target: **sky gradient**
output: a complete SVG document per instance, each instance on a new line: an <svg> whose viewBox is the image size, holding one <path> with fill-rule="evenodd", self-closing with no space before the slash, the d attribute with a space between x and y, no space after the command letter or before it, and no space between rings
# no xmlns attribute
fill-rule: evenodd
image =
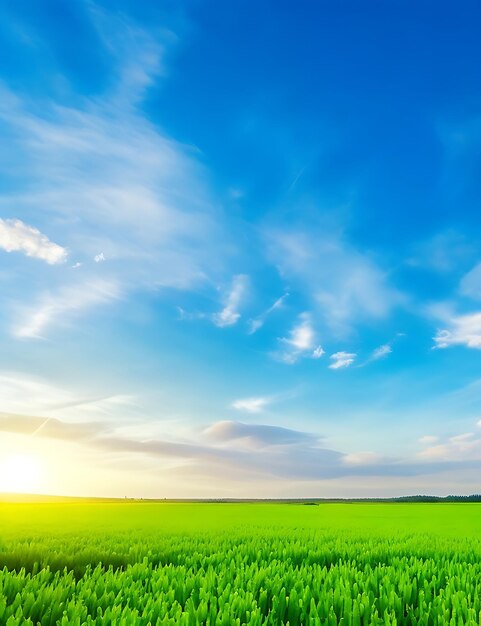
<svg viewBox="0 0 481 626"><path fill-rule="evenodd" d="M21 0L0 6L0 469L0 490L25 490L56 494L146 497L302 497L469 493L480 491L481 445L481 6L476 2L314 2L164 2ZM11 477L21 463L30 468L23 483Z"/></svg>

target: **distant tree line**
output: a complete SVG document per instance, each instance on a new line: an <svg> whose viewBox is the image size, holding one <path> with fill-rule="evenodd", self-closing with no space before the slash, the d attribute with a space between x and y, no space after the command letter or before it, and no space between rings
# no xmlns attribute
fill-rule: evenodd
<svg viewBox="0 0 481 626"><path fill-rule="evenodd" d="M454 495L449 495L445 497L434 496L426 495L420 495L404 496L392 499L391 501L400 502L481 502L481 494L473 494L471 495L462 495L458 496Z"/></svg>

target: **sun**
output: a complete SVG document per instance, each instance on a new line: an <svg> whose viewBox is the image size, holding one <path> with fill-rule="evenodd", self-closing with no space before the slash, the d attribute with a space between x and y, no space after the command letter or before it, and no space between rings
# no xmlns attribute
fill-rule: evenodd
<svg viewBox="0 0 481 626"><path fill-rule="evenodd" d="M33 456L25 454L13 454L0 459L0 491L22 493L35 492L39 487L42 471L40 462Z"/></svg>

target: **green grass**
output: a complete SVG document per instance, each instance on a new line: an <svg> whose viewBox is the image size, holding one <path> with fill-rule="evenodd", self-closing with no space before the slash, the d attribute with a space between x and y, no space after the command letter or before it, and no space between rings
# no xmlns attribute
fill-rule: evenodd
<svg viewBox="0 0 481 626"><path fill-rule="evenodd" d="M372 624L481 624L481 504L322 504L318 506L291 504L114 503L81 501L49 503L0 503L0 624L131 624L212 625L311 624L357 626Z"/></svg>

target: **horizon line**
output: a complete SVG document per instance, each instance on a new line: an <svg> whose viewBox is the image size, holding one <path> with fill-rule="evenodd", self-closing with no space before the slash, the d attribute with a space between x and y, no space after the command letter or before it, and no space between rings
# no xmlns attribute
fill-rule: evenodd
<svg viewBox="0 0 481 626"><path fill-rule="evenodd" d="M269 503L292 504L299 503L303 504L314 503L341 503L384 502L388 503L419 502L448 502L467 501L473 503L481 502L481 494L472 493L459 495L451 494L443 496L428 494L409 494L401 496L369 497L310 497L288 498L277 498L273 497L261 498L210 497L204 498L160 498L97 496L85 496L5 492L0 494L0 504L15 503L48 503L48 501L87 501L121 503L213 503Z"/></svg>

